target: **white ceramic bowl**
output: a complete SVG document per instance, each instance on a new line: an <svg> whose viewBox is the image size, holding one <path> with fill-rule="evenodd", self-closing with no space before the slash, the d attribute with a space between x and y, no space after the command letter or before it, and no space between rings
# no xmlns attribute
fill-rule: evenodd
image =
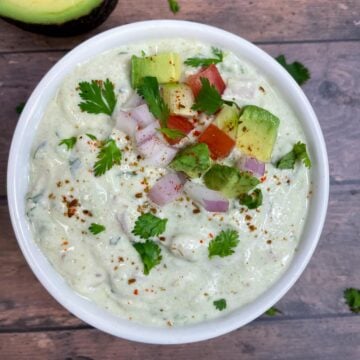
<svg viewBox="0 0 360 360"><path fill-rule="evenodd" d="M8 200L11 218L18 242L27 261L40 282L56 300L72 313L87 323L101 330L119 337L140 342L162 344L188 343L207 339L227 333L244 325L261 315L285 294L300 276L311 257L319 239L325 218L328 200L329 182L327 153L322 133L316 116L309 102L300 88L287 72L271 57L254 45L235 35L213 27L192 22L159 20L135 23L115 28L100 34L81 44L61 59L46 75L33 92L22 113L13 138L10 152L8 170ZM231 51L248 60L260 69L281 92L295 112L304 129L313 165L312 171L313 195L310 201L309 210L299 247L289 267L278 281L269 289L253 302L220 318L189 326L174 328L157 328L139 325L115 316L75 293L49 263L33 240L25 214L25 197L28 185L29 156L34 136L47 104L53 98L63 79L77 64L87 61L102 52L122 45L146 40L172 37L194 38Z"/></svg>

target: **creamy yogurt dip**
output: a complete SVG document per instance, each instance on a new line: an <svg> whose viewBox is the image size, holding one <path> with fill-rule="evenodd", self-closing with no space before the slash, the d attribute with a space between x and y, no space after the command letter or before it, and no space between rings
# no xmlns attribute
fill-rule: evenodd
<svg viewBox="0 0 360 360"><path fill-rule="evenodd" d="M241 205L237 199L231 199L228 212L208 212L185 194L163 206L158 206L149 199L148 192L161 177L170 171L168 167L149 166L137 151L133 139L117 128L116 122L119 112L131 106L135 93L130 82L130 66L132 54L141 57L143 53L151 55L164 52L178 53L183 61L191 56L212 57L211 46L200 42L180 39L169 39L124 46L99 55L88 63L80 64L65 80L47 109L37 131L30 162L30 181L27 199L27 214L35 240L52 265L75 291L120 317L140 323L161 326L177 326L199 322L220 316L254 300L277 280L290 263L299 242L307 211L309 188L309 170L298 163L293 170L280 170L273 165L278 159L292 149L293 143L306 141L301 127L293 112L276 88L252 65L224 49L224 60L216 65L226 84L223 99L235 101L240 107L250 104L265 108L280 119L280 123L271 162L266 164L266 171L257 188L262 190L263 201L261 206L253 210ZM162 260L148 275L144 274L142 261L133 244L143 240L131 233L136 221L142 213L151 213L167 221L165 232L153 239L161 248ZM109 78L114 85L117 101L113 115L87 113L80 109L79 82ZM93 167L98 158L99 142L111 137L122 152L122 160L101 176L94 176ZM209 258L208 248L210 243L221 231L232 228L238 232L239 242L230 256ZM179 148L196 140L195 131L202 131L214 118L202 114L196 128L175 147ZM200 70L182 64L181 81ZM60 144L61 140L75 136L76 142L71 150ZM102 225L106 230L95 235L88 229L93 223ZM236 148L223 163L229 164L242 154ZM226 299L226 309L219 311L213 304L220 299Z"/></svg>

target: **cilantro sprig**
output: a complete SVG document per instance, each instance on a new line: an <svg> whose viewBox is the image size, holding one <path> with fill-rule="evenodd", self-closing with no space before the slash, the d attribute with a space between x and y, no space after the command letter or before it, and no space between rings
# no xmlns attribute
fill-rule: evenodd
<svg viewBox="0 0 360 360"><path fill-rule="evenodd" d="M79 95L83 101L79 105L80 109L83 111L94 114L98 114L103 113L103 114L112 115L116 105L117 100L116 99L113 83L108 79L104 81L100 80L93 80L90 82L79 82Z"/></svg>
<svg viewBox="0 0 360 360"><path fill-rule="evenodd" d="M252 193L248 194L244 194L240 195L239 200L240 204L245 206L249 209L255 209L260 206L262 205L263 196L262 193L261 189L255 189Z"/></svg>
<svg viewBox="0 0 360 360"><path fill-rule="evenodd" d="M214 256L225 257L234 254L234 248L238 245L239 241L238 234L235 230L222 230L220 234L210 241L208 249L208 255L210 259Z"/></svg>
<svg viewBox="0 0 360 360"><path fill-rule="evenodd" d="M310 79L310 73L308 69L302 64L301 63L296 61L292 63L287 63L287 61L284 55L279 55L279 56L275 58L289 73L295 80L299 85L303 85L306 81Z"/></svg>
<svg viewBox="0 0 360 360"><path fill-rule="evenodd" d="M143 271L146 276L150 273L150 270L160 263L162 259L161 250L160 246L157 244L152 240L147 240L144 242L137 242L133 244L134 247L138 253L139 254L144 266L144 270Z"/></svg>
<svg viewBox="0 0 360 360"><path fill-rule="evenodd" d="M217 310L221 311L225 309L226 309L227 305L226 299L223 298L218 300L213 301L213 304Z"/></svg>
<svg viewBox="0 0 360 360"><path fill-rule="evenodd" d="M180 130L168 128L166 127L161 127L163 128L159 128L156 130L160 132L163 134L167 137L174 140L181 139L186 136L186 134Z"/></svg>
<svg viewBox="0 0 360 360"><path fill-rule="evenodd" d="M277 314L282 314L282 312L280 310L273 306L273 307L270 308L264 313L268 316L272 317L276 315Z"/></svg>
<svg viewBox="0 0 360 360"><path fill-rule="evenodd" d="M135 223L135 226L132 232L133 234L138 236L141 238L146 240L152 237L157 236L161 234L165 231L168 219L161 219L150 213L146 213L140 216L139 216Z"/></svg>
<svg viewBox="0 0 360 360"><path fill-rule="evenodd" d="M92 223L89 228L89 230L92 234L96 235L104 231L105 231L105 226L104 226L100 224Z"/></svg>
<svg viewBox="0 0 360 360"><path fill-rule="evenodd" d="M77 141L77 138L75 137L70 137L72 138L62 139L59 143L60 147L61 145L65 145L68 151L72 149L75 145Z"/></svg>
<svg viewBox="0 0 360 360"><path fill-rule="evenodd" d="M159 120L162 128L167 128L167 122L170 112L168 107L163 99L160 94L158 81L156 77L147 76L143 78L141 83L137 89L138 94L143 97L148 106L150 111L154 116L155 118Z"/></svg>
<svg viewBox="0 0 360 360"><path fill-rule="evenodd" d="M360 314L360 291L359 289L351 288L347 288L344 292L344 297L346 302L349 307L350 310L355 313Z"/></svg>
<svg viewBox="0 0 360 360"><path fill-rule="evenodd" d="M16 107L15 110L17 114L21 114L26 104L25 102L23 102L19 103Z"/></svg>
<svg viewBox="0 0 360 360"><path fill-rule="evenodd" d="M310 168L312 164L309 156L306 149L306 144L300 142L296 142L298 143L294 144L293 149L288 153L281 158L280 158L276 164L276 167L280 169L294 169L294 168L296 161L301 161L304 165L305 167Z"/></svg>
<svg viewBox="0 0 360 360"><path fill-rule="evenodd" d="M97 156L98 161L95 162L93 170L96 177L103 175L107 171L111 169L115 165L119 165L121 161L122 155L121 150L117 147L116 142L112 139L108 139L101 144L100 150Z"/></svg>
<svg viewBox="0 0 360 360"><path fill-rule="evenodd" d="M175 0L168 0L169 7L171 11L171 12L175 14L180 11L180 7L179 3Z"/></svg>
<svg viewBox="0 0 360 360"><path fill-rule="evenodd" d="M219 48L212 47L212 52L214 56L214 58L203 58L195 57L186 59L184 63L185 64L189 66L196 67L206 67L212 64L217 64L223 61L224 54L223 54L222 50L218 49Z"/></svg>

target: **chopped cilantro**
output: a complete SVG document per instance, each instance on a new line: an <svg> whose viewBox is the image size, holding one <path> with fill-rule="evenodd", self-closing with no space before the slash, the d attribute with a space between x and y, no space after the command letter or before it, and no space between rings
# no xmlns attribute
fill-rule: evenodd
<svg viewBox="0 0 360 360"><path fill-rule="evenodd" d="M298 160L303 162L303 164L308 168L312 167L311 166L311 161L307 152L305 143L297 142L293 147L293 148L290 152L285 155L276 163L276 167L280 169L294 169L295 162Z"/></svg>
<svg viewBox="0 0 360 360"><path fill-rule="evenodd" d="M355 313L360 314L360 291L359 289L351 288L347 288L344 292L344 297L346 302L349 307L350 310Z"/></svg>
<svg viewBox="0 0 360 360"><path fill-rule="evenodd" d="M215 57L213 58L199 58L193 57L195 58L189 58L183 63L189 66L196 67L203 66L201 67L206 67L212 64L216 64L222 62L223 60L223 53L220 49L213 47L212 48L212 52Z"/></svg>
<svg viewBox="0 0 360 360"><path fill-rule="evenodd" d="M91 140L96 141L97 141L97 137L95 135L88 133L86 134Z"/></svg>
<svg viewBox="0 0 360 360"><path fill-rule="evenodd" d="M148 275L151 269L160 263L162 259L160 246L153 241L151 240L147 240L144 242L137 242L133 244L134 247L139 254L143 263L144 267L144 275Z"/></svg>
<svg viewBox="0 0 360 360"><path fill-rule="evenodd" d="M262 193L261 189L256 189L250 194L244 194L240 195L239 200L239 201L241 205L245 205L249 209L255 209L260 206L262 205L263 196Z"/></svg>
<svg viewBox="0 0 360 360"><path fill-rule="evenodd" d="M217 310L221 311L225 309L227 307L227 303L225 299L218 299L220 300L213 301L213 304Z"/></svg>
<svg viewBox="0 0 360 360"><path fill-rule="evenodd" d="M166 127L164 127L157 129L157 130L162 133L167 137L171 139L180 139L186 136L187 135L183 132L179 130L175 129L171 129Z"/></svg>
<svg viewBox="0 0 360 360"><path fill-rule="evenodd" d="M264 313L267 315L272 317L273 316L274 316L279 313L279 314L283 313L275 307L274 306L270 308Z"/></svg>
<svg viewBox="0 0 360 360"><path fill-rule="evenodd" d="M80 92L79 94L83 102L79 103L79 108L83 111L94 114L98 114L102 113L104 114L111 115L113 112L116 105L116 98L114 90L114 86L112 82L107 78L104 83L102 80L92 80L90 84L90 82L79 82L79 88Z"/></svg>
<svg viewBox="0 0 360 360"><path fill-rule="evenodd" d="M155 118L159 120L162 128L167 128L167 121L170 113L169 109L160 94L158 81L156 77L147 76L142 79L142 81L137 90L138 94L143 97L148 106L150 111L154 116Z"/></svg>
<svg viewBox="0 0 360 360"><path fill-rule="evenodd" d="M289 73L295 80L299 85L301 85L306 82L310 78L310 74L308 69L302 64L296 61L292 63L287 63L286 59L284 55L279 55L279 56L275 58Z"/></svg>
<svg viewBox="0 0 360 360"><path fill-rule="evenodd" d="M211 85L207 78L202 78L200 79L202 86L196 98L195 103L192 108L193 109L198 111L202 111L209 115L211 115L218 111L222 106L224 102L221 98L220 94L214 85Z"/></svg>
<svg viewBox="0 0 360 360"><path fill-rule="evenodd" d="M72 137L70 138L64 139L59 142L59 145L65 145L67 148L67 150L71 150L75 145L77 141L77 138L76 137Z"/></svg>
<svg viewBox="0 0 360 360"><path fill-rule="evenodd" d="M25 102L23 102L19 103L16 107L15 110L17 114L21 114L25 106Z"/></svg>
<svg viewBox="0 0 360 360"><path fill-rule="evenodd" d="M143 239L149 239L152 237L157 236L161 234L165 231L166 225L168 220L159 218L149 212L138 217L135 223L135 226L132 232L133 234L138 236Z"/></svg>
<svg viewBox="0 0 360 360"><path fill-rule="evenodd" d="M104 231L105 231L105 226L99 224L93 223L92 223L89 228L89 230L92 234L96 235Z"/></svg>
<svg viewBox="0 0 360 360"><path fill-rule="evenodd" d="M175 0L168 0L169 7L172 13L173 12L175 15L178 11L179 13L180 7L179 3Z"/></svg>
<svg viewBox="0 0 360 360"><path fill-rule="evenodd" d="M102 143L100 150L97 156L98 161L95 162L93 170L96 177L103 175L106 171L111 169L115 165L119 165L121 161L122 155L121 150L117 147L116 142L112 139L108 139Z"/></svg>
<svg viewBox="0 0 360 360"><path fill-rule="evenodd" d="M209 258L216 256L225 257L234 254L234 248L238 245L239 241L238 235L237 231L233 230L222 230L216 238L210 241L208 249L208 254Z"/></svg>

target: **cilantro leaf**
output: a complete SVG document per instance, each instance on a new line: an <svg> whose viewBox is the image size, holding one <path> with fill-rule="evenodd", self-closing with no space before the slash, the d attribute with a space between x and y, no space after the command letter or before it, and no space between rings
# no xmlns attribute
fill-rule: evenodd
<svg viewBox="0 0 360 360"><path fill-rule="evenodd" d="M72 137L70 138L64 139L59 142L59 145L65 145L67 148L67 150L71 150L75 145L77 141L77 138L76 137Z"/></svg>
<svg viewBox="0 0 360 360"><path fill-rule="evenodd" d="M95 135L88 133L86 134L91 140L96 141L97 141L97 137Z"/></svg>
<svg viewBox="0 0 360 360"><path fill-rule="evenodd" d="M273 316L274 316L279 313L279 314L283 313L275 307L274 306L270 308L264 313L267 315L272 317Z"/></svg>
<svg viewBox="0 0 360 360"><path fill-rule="evenodd" d="M168 0L169 7L172 13L173 12L175 14L180 11L180 6L176 0Z"/></svg>
<svg viewBox="0 0 360 360"><path fill-rule="evenodd" d="M162 234L165 230L168 219L162 219L157 217L150 213L146 213L138 217L135 223L135 226L132 232L133 234L138 236L143 239L148 239L155 236Z"/></svg>
<svg viewBox="0 0 360 360"><path fill-rule="evenodd" d="M301 85L306 82L310 78L310 74L308 69L302 64L301 63L296 61L291 64L287 63L286 59L284 55L279 55L279 56L275 58L289 73L295 80L299 85Z"/></svg>
<svg viewBox="0 0 360 360"><path fill-rule="evenodd" d="M214 85L211 85L207 78L200 78L202 86L196 98L195 103L192 107L193 110L202 111L209 115L211 115L218 111L222 106L224 102L221 98L220 94Z"/></svg>
<svg viewBox="0 0 360 360"><path fill-rule="evenodd" d="M106 171L111 169L115 164L118 165L120 164L122 156L121 150L117 147L116 143L113 139L109 139L102 143L100 150L97 156L98 161L95 162L93 170L96 177L103 175Z"/></svg>
<svg viewBox="0 0 360 360"><path fill-rule="evenodd" d="M233 254L234 252L233 248L237 246L239 242L238 233L234 230L222 230L216 238L210 241L208 249L208 254L209 258L216 256L225 257Z"/></svg>
<svg viewBox="0 0 360 360"><path fill-rule="evenodd" d="M147 76L142 79L142 81L137 90L138 94L143 97L148 106L150 111L154 116L154 117L160 121L161 127L166 127L168 118L169 117L170 111L160 94L158 81L156 77Z"/></svg>
<svg viewBox="0 0 360 360"><path fill-rule="evenodd" d="M79 88L80 92L79 94L83 102L79 103L79 108L83 111L94 114L98 114L102 113L104 114L111 115L113 112L117 102L114 90L114 86L112 82L107 78L104 83L102 80L92 80L90 84L90 82L79 82Z"/></svg>
<svg viewBox="0 0 360 360"><path fill-rule="evenodd" d="M213 47L212 48L212 52L215 57L213 58L199 58L195 57L193 58L189 58L185 60L184 64L189 65L187 66L197 67L201 66L202 67L206 67L212 64L216 64L222 62L223 60L223 53L220 49Z"/></svg>
<svg viewBox="0 0 360 360"><path fill-rule="evenodd" d="M276 164L276 167L280 169L294 169L294 165L297 160L302 161L305 166L305 167L310 168L312 164L306 149L306 145L304 143L298 142L294 144L293 149L288 153L281 158L280 158Z"/></svg>
<svg viewBox="0 0 360 360"><path fill-rule="evenodd" d="M162 259L160 246L153 241L151 240L147 240L144 242L137 242L133 244L134 247L139 254L143 263L144 267L144 275L148 275L151 269L160 263Z"/></svg>
<svg viewBox="0 0 360 360"><path fill-rule="evenodd" d="M155 129L158 131L162 133L167 137L171 139L177 140L175 139L180 139L186 136L187 135L183 132L179 130L175 129L171 129L166 127L161 127L163 128Z"/></svg>
<svg viewBox="0 0 360 360"><path fill-rule="evenodd" d="M262 205L263 196L262 193L261 189L256 189L250 194L244 194L240 195L239 200L239 201L241 205L245 205L248 209L255 209L260 206Z"/></svg>
<svg viewBox="0 0 360 360"><path fill-rule="evenodd" d="M19 103L16 107L15 110L17 114L21 114L25 106L25 102L23 102Z"/></svg>
<svg viewBox="0 0 360 360"><path fill-rule="evenodd" d="M345 300L351 311L355 313L360 314L360 291L359 289L351 288L347 288L344 292L344 296Z"/></svg>
<svg viewBox="0 0 360 360"><path fill-rule="evenodd" d="M213 304L217 310L221 311L225 309L227 307L227 303L225 299L218 299L220 300L213 301Z"/></svg>
<svg viewBox="0 0 360 360"><path fill-rule="evenodd" d="M92 234L96 235L104 231L105 231L105 226L99 224L93 223L92 223L89 228L89 230Z"/></svg>

